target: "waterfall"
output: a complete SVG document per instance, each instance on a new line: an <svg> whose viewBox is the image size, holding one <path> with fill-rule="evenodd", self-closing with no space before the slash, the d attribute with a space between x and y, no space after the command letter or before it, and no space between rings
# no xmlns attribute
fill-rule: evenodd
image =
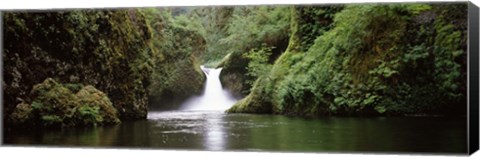
<svg viewBox="0 0 480 157"><path fill-rule="evenodd" d="M191 98L185 102L182 106L182 110L191 111L213 111L226 110L232 106L236 101L227 91L223 90L219 77L221 72L222 68L215 69L211 68L207 68L203 66L201 66L202 71L206 74L206 81L204 90L202 95L195 97Z"/></svg>

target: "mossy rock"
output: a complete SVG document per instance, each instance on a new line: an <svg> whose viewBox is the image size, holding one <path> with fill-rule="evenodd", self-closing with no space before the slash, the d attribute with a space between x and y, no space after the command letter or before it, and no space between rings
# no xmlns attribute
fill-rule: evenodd
<svg viewBox="0 0 480 157"><path fill-rule="evenodd" d="M249 60L241 55L241 53L231 53L224 57L221 62L217 67L221 67L223 68L220 74L220 80L224 89L228 90L232 95L238 98L245 97L250 91L251 85L246 82L250 81L254 78L246 74L248 73L247 69Z"/></svg>
<svg viewBox="0 0 480 157"><path fill-rule="evenodd" d="M270 103L267 103L263 102L259 95L249 94L246 98L242 99L236 103L236 104L226 111L228 113L261 113L265 114L272 113L272 109L271 105L266 105Z"/></svg>
<svg viewBox="0 0 480 157"><path fill-rule="evenodd" d="M60 127L83 126L92 126L108 124L115 124L120 123L116 109L113 107L112 103L106 94L89 85L82 88L79 92L75 94L68 88L64 85L57 82L51 78L48 78L41 83L34 86L31 92L31 103L23 102L17 105L12 114L11 121L14 125L20 126L24 125L29 126Z"/></svg>
<svg viewBox="0 0 480 157"><path fill-rule="evenodd" d="M146 18L141 9L121 9L117 10L74 10L35 12L9 12L2 15L5 23L4 40L3 62L4 72L3 78L4 104L4 117L10 117L18 104L26 103L34 106L32 99L40 99L30 93L34 86L49 78L53 78L57 81L62 83L63 88L53 88L51 82L38 87L36 94L46 92L41 90L57 90L49 94L59 94L63 97L48 97L54 101L59 100L63 101L70 97L82 89L84 85L91 85L106 93L116 108L122 119L145 119L147 115L148 95L147 88L153 64L152 59L157 52L154 47L150 44L152 33L147 24ZM59 118L46 115L46 119L50 120ZM45 106L53 106L53 104L41 104ZM44 101L36 100L37 104ZM39 38L50 40L35 40ZM54 102L60 104L65 102Z"/></svg>
<svg viewBox="0 0 480 157"><path fill-rule="evenodd" d="M117 110L113 107L112 103L105 93L102 92L90 85L88 85L81 89L76 95L78 98L79 102L81 106L87 106L92 108L99 107L99 114L101 118L102 116L102 121L100 122L107 124L116 124L121 122L118 118L118 114Z"/></svg>
<svg viewBox="0 0 480 157"><path fill-rule="evenodd" d="M160 67L159 65L152 76L152 80L156 82L152 82L148 88L149 92L149 97L150 109L158 109L163 110L176 109L184 101L188 98L194 95L200 95L204 87L206 77L202 71L201 72L200 66L196 65L193 60L188 59L184 60L181 60L169 63L162 63Z"/></svg>
<svg viewBox="0 0 480 157"><path fill-rule="evenodd" d="M22 124L26 123L31 122L33 115L31 114L33 109L32 108L29 104L25 103L21 103L17 105L14 111L11 116L11 120L12 119L14 123L21 124Z"/></svg>
<svg viewBox="0 0 480 157"><path fill-rule="evenodd" d="M225 112L230 113L263 113L265 114L270 113L274 113L275 111L273 107L271 99L265 89L264 86L260 86L257 84L266 84L265 79L260 78L256 81L251 93L246 97L242 99L235 104L229 109Z"/></svg>
<svg viewBox="0 0 480 157"><path fill-rule="evenodd" d="M231 60L232 53L227 54L224 58L223 56L222 60L215 66L213 67L217 68L223 68L225 66L226 62L229 62L227 61Z"/></svg>
<svg viewBox="0 0 480 157"><path fill-rule="evenodd" d="M41 83L34 86L31 92L32 100L31 105L35 118L39 119L39 123L45 126L69 126L74 125L75 121L73 120L73 116L75 112L75 108L79 105L78 101L78 97L67 88L61 84L57 83L56 81L51 78L47 78L46 80Z"/></svg>

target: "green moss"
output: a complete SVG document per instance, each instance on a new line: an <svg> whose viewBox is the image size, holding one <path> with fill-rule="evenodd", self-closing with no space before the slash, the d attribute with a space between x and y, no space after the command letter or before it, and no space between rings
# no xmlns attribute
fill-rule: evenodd
<svg viewBox="0 0 480 157"><path fill-rule="evenodd" d="M86 115L82 113L82 110L91 115L90 119L93 119L95 123L114 124L120 123L120 120L118 118L118 114L117 110L113 107L112 103L106 94L89 85L81 89L76 95L78 98L81 105L79 109L82 117L85 117Z"/></svg>
<svg viewBox="0 0 480 157"><path fill-rule="evenodd" d="M334 16L332 24L315 24L308 22L309 16L298 16L303 13L326 15L320 10L310 10L306 11L298 8L292 11L292 26L290 42L286 52L276 60L269 74L258 79L250 94L231 108L229 112L264 112L266 107L271 113L306 116L339 115L400 115L416 113L429 114L465 114L465 108L448 104L463 104L466 98L464 94L465 78L463 77L466 71L461 68L465 66L464 57L465 51L463 30L446 17L445 10L453 10L464 4L457 4L446 7L442 5L408 4L399 4L383 5L365 4L367 5L350 5ZM315 35L308 33L316 27L326 27ZM467 18L461 18L457 23L464 23ZM436 12L435 16L431 18L431 12ZM412 28L423 28L413 32ZM317 39L311 41L312 36Z"/></svg>
<svg viewBox="0 0 480 157"><path fill-rule="evenodd" d="M69 83L71 84L64 84L64 86L74 93L76 93L81 90L84 86L83 84L73 84Z"/></svg>
<svg viewBox="0 0 480 157"><path fill-rule="evenodd" d="M269 92L272 92L265 88L269 88L266 84L268 80L264 77L259 77L254 84L250 94L246 97L237 102L236 104L226 111L226 112L233 113L275 113L276 111L271 97Z"/></svg>
<svg viewBox="0 0 480 157"><path fill-rule="evenodd" d="M149 84L150 76L153 70L153 56L155 51L151 44L152 30L148 27L145 15L140 9L123 9L119 10L82 10L43 12L6 12L2 18L5 23L5 39L3 56L10 59L4 60L5 76L5 109L7 117L12 113L16 105L24 101L30 101L29 94L35 84L40 83L48 77L54 78L60 82L68 82L65 87L75 94L85 85L92 85L108 94L122 119L134 119L145 118L147 113L148 93L146 89ZM58 89L61 94L65 89ZM48 40L36 40L38 39L50 39Z"/></svg>
<svg viewBox="0 0 480 157"><path fill-rule="evenodd" d="M31 122L32 116L33 118L32 111L33 110L32 108L29 104L23 103L21 103L17 105L14 111L11 116L11 119L13 119L14 123L21 124L27 123Z"/></svg>
<svg viewBox="0 0 480 157"><path fill-rule="evenodd" d="M193 95L199 95L202 91L205 79L204 74L200 68L200 57L203 56L206 50L206 40L202 34L198 29L189 25L194 23L189 21L183 16L172 17L169 12L159 9L146 9L145 13L148 18L147 22L151 28L155 39L160 40L152 40L150 44L156 50L153 54L153 60L152 72L149 78L150 82L148 87L150 108L155 109L172 109L177 107L184 100Z"/></svg>
<svg viewBox="0 0 480 157"><path fill-rule="evenodd" d="M17 106L12 115L12 120L14 124L19 126L26 125L35 125L49 127L93 126L108 124L116 124L120 123L116 109L113 106L107 95L91 86L84 86L78 93L74 94L62 84L57 83L54 79L48 78L43 82L34 86L31 92L32 101L30 105L26 103L22 103Z"/></svg>
<svg viewBox="0 0 480 157"><path fill-rule="evenodd" d="M269 99L265 97L264 97L260 94L254 92L259 90L255 90L250 94L246 97L242 99L238 102L232 107L225 112L232 113L273 113L271 103Z"/></svg>
<svg viewBox="0 0 480 157"><path fill-rule="evenodd" d="M63 125L63 121L64 121L62 117L55 115L45 115L41 116L41 119L44 126L61 126Z"/></svg>
<svg viewBox="0 0 480 157"><path fill-rule="evenodd" d="M32 106L34 114L39 119L41 124L37 125L52 126L68 126L75 125L74 119L73 115L77 106L79 106L78 99L71 91L55 81L51 78L47 78L46 80L41 83L34 86L31 92L32 97Z"/></svg>
<svg viewBox="0 0 480 157"><path fill-rule="evenodd" d="M228 54L222 58L219 62L214 62L216 63L212 65L215 65L212 67L219 68L223 68L223 67L226 63L227 62L230 60L231 60L231 53Z"/></svg>

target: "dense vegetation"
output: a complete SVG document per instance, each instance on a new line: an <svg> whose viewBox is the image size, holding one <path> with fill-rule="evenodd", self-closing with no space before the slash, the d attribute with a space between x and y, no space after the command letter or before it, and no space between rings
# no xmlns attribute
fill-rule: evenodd
<svg viewBox="0 0 480 157"><path fill-rule="evenodd" d="M231 8L227 7L223 8L199 8L192 10L191 16L193 20L197 20L206 31L205 35L207 40L207 51L203 59L204 63L211 66L222 67L221 81L224 87L237 97L243 97L248 94L253 83L261 71L262 67L257 67L254 63L261 63L265 62L272 63L286 48L288 44L288 38L290 14L288 7L257 6L253 7L237 7ZM257 59L254 54L258 54L268 59L259 58L257 61L249 62ZM263 53L258 53L255 51L263 51L268 49L268 56ZM249 73L246 67L250 67L250 71L257 71ZM251 52L250 56L247 52Z"/></svg>
<svg viewBox="0 0 480 157"><path fill-rule="evenodd" d="M201 64L212 67L222 67L221 80L224 87L237 97L242 98L229 112L269 113L308 116L347 115L466 114L466 51L467 7L465 3L447 3L443 4L365 4L314 6L267 6L155 8L104 10L83 10L40 12L6 12L3 17L4 24L3 79L5 127L20 124L44 126L87 126L119 123L121 120L145 119L148 109L173 109L190 96L201 93L205 77L199 68Z"/></svg>
<svg viewBox="0 0 480 157"><path fill-rule="evenodd" d="M143 11L146 13L149 24L153 29L153 38L152 43L155 51L153 59L154 65L154 71L150 79L151 84L148 88L149 94L150 108L155 109L174 109L190 96L201 94L205 78L200 68L200 59L205 54L206 48L205 38L200 34L201 33L189 24L183 16L172 17L176 10L174 9L144 9Z"/></svg>
<svg viewBox="0 0 480 157"><path fill-rule="evenodd" d="M195 54L202 53L202 37L193 38L197 33L180 26L170 19L172 10L168 9L126 9L124 10L85 10L42 12L6 12L3 17L4 25L4 50L2 54L4 59L3 87L4 95L4 118L7 128L27 121L28 125L51 126L64 126L91 125L114 122L118 123L117 115L121 120L141 119L146 118L149 106L161 106L167 99L173 99L177 96L184 97L194 94L198 94L203 84L204 77L197 67ZM103 97L101 98L83 98L89 95ZM37 88L51 83L56 84L43 88ZM196 46L194 52L190 49L192 45ZM155 101L149 100L156 96ZM108 108L109 104L115 108ZM184 91L194 91L188 93Z"/></svg>
<svg viewBox="0 0 480 157"><path fill-rule="evenodd" d="M153 52L147 43L151 36L143 14L136 10L117 10L113 11L86 11L18 13L4 13L4 50L3 54L4 62L4 79L3 86L4 94L5 114L8 118L17 105L23 103L33 105L32 87L37 84L43 82L47 77L64 84L91 85L107 94L123 119L136 119L146 117L147 107L147 92L145 88L149 85L148 77L151 71L151 62L145 62Z"/></svg>
<svg viewBox="0 0 480 157"><path fill-rule="evenodd" d="M276 61L265 75L256 80L251 93L228 111L235 112L271 113L308 116L335 115L373 115L386 114L391 115L420 114L466 114L466 16L467 6L463 3L455 4L398 4L380 5L376 4L360 5L348 5L336 14L337 8L313 8L291 7L291 35L288 48ZM326 19L333 16L333 21L329 24L323 23L309 23L311 15L317 17L319 13L327 13L322 15ZM322 30L317 33L311 32L318 29Z"/></svg>

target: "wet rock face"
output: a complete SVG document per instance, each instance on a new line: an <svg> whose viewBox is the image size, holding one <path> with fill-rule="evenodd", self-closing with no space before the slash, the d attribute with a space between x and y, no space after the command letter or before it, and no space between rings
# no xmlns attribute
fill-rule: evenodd
<svg viewBox="0 0 480 157"><path fill-rule="evenodd" d="M167 110L174 109L178 108L180 104L193 95L200 95L204 85L205 76L201 70L197 69L198 65L195 65L194 61L187 58L184 60L173 60L173 63L160 63L156 68L154 72L152 80L156 80L148 87L149 93L149 109L154 110Z"/></svg>
<svg viewBox="0 0 480 157"><path fill-rule="evenodd" d="M45 81L34 86L31 92L31 102L23 102L17 105L14 110L10 119L14 126L20 126L24 125L31 126L56 127L85 126L91 126L120 123L116 109L113 106L106 94L98 90L92 86L86 86L81 88L77 93L73 93L70 89L48 77Z"/></svg>
<svg viewBox="0 0 480 157"><path fill-rule="evenodd" d="M247 72L246 68L248 65L249 60L243 57L238 53L233 53L226 56L222 61L218 67L223 67L222 71L220 75L220 80L224 89L228 90L234 97L239 98L245 97L250 91L251 85L246 82L253 80L252 76L247 75L248 70Z"/></svg>
<svg viewBox="0 0 480 157"><path fill-rule="evenodd" d="M4 110L4 115L8 117L19 107L28 110L24 105L17 105L26 102L31 103L35 97L31 97L30 93L36 84L40 83L49 77L61 83L68 83L74 86L67 85L63 88L53 88L59 92L64 92L63 96L73 95L81 89L73 85L79 84L90 85L105 93L119 113L121 119L137 119L147 117L148 93L146 89L149 83L148 79L152 69L151 55L152 51L148 44L151 36L143 14L139 10L131 9L129 10L112 10L108 11L96 10L81 10L62 12L7 12L3 14L4 30L3 72ZM67 88L71 88L72 93L68 95ZM22 116L17 109L15 116Z"/></svg>

